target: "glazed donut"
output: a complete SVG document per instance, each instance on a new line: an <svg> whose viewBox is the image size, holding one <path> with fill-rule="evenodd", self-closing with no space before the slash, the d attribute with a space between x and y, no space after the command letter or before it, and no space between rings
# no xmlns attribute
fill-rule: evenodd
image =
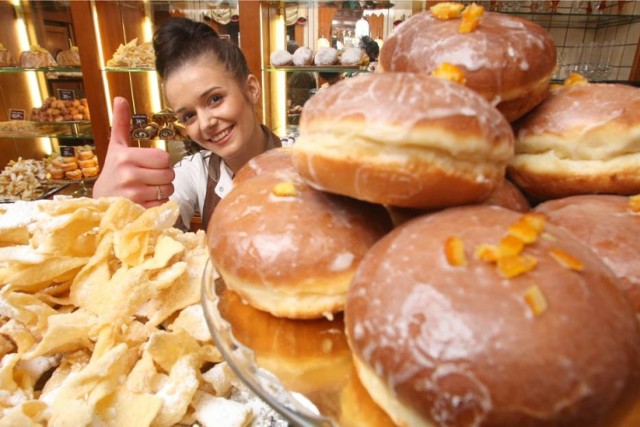
<svg viewBox="0 0 640 427"><path fill-rule="evenodd" d="M535 211L545 214L550 222L569 231L590 248L604 261L618 277L623 290L626 294L640 319L640 238L640 211L633 211L628 197L612 195L580 195L545 202L536 207Z"/></svg>
<svg viewBox="0 0 640 427"><path fill-rule="evenodd" d="M500 182L496 188L482 204L484 205L497 206L512 210L518 212L528 212L531 208L529 203L522 193L518 189L515 185L505 179ZM435 211L406 208L400 208L387 205L387 209L395 228L396 227L411 219L434 212Z"/></svg>
<svg viewBox="0 0 640 427"><path fill-rule="evenodd" d="M466 85L479 93L499 109L510 122L519 118L546 98L548 85L556 67L556 49L551 35L536 23L510 15L486 12L480 19L478 28L469 33L460 33L458 29L462 19L439 20L428 11L414 15L397 28L385 41L380 51L378 69L385 72L412 72L431 73L443 63L453 64L462 70L466 79Z"/></svg>
<svg viewBox="0 0 640 427"><path fill-rule="evenodd" d="M77 169L77 165L76 164L76 169L67 171L65 172L65 176L67 179L74 180L78 180L82 178L82 173L80 169Z"/></svg>
<svg viewBox="0 0 640 427"><path fill-rule="evenodd" d="M82 160L89 160L94 158L95 157L93 151L89 149L80 149L78 150L77 151L77 156Z"/></svg>
<svg viewBox="0 0 640 427"><path fill-rule="evenodd" d="M408 222L381 239L362 260L348 293L345 314L347 336L362 383L374 399L398 425L490 425L494 426L549 425L596 425L613 410L626 410L640 382L640 337L634 313L618 285L616 277L600 259L569 232L545 222L541 215L519 213L493 206L456 207ZM518 255L516 234L529 242Z"/></svg>
<svg viewBox="0 0 640 427"><path fill-rule="evenodd" d="M77 162L72 162L74 163L63 163L61 166L61 167L65 172L77 170L79 167Z"/></svg>
<svg viewBox="0 0 640 427"><path fill-rule="evenodd" d="M47 170L50 174L52 179L63 179L64 177L64 171L60 168L52 164L51 164L47 166Z"/></svg>
<svg viewBox="0 0 640 427"><path fill-rule="evenodd" d="M516 154L508 169L509 177L532 199L543 200L581 194L599 193L634 194L640 193L640 95L640 88L619 84L589 84L580 86L567 86L551 91L546 101L516 124Z"/></svg>
<svg viewBox="0 0 640 427"><path fill-rule="evenodd" d="M319 319L300 321L276 317L245 304L235 292L226 289L221 292L216 291L220 296L219 309L222 316L231 325L235 339L253 351L258 365L272 373L289 389L301 393L313 393L330 387L334 387L347 376L352 367L351 354L346 341L342 316L337 316L335 320Z"/></svg>
<svg viewBox="0 0 640 427"><path fill-rule="evenodd" d="M60 157L61 160L63 164L77 163L77 157L73 156L69 157Z"/></svg>
<svg viewBox="0 0 640 427"><path fill-rule="evenodd" d="M343 80L323 90L308 100L301 115L300 134L294 146L294 163L301 176L316 188L379 204L425 209L435 209L457 205L483 202L503 179L506 165L513 155L513 134L509 124L500 113L484 99L468 88L445 79L410 73L374 73Z"/></svg>
<svg viewBox="0 0 640 427"><path fill-rule="evenodd" d="M299 47L293 54L293 64L296 66L308 66L313 64L313 50L308 47Z"/></svg>
<svg viewBox="0 0 640 427"><path fill-rule="evenodd" d="M359 65L363 59L364 53L362 49L358 48L347 48L342 54L340 58L340 64L348 66Z"/></svg>
<svg viewBox="0 0 640 427"><path fill-rule="evenodd" d="M98 168L97 166L93 166L91 167L85 167L81 169L82 175L87 178L97 176L98 172Z"/></svg>
<svg viewBox="0 0 640 427"><path fill-rule="evenodd" d="M314 61L315 65L320 66L324 66L333 65L338 62L338 53L336 49L329 47L324 47L326 48L321 48L317 50L315 54Z"/></svg>
<svg viewBox="0 0 640 427"><path fill-rule="evenodd" d="M371 245L390 229L390 221L384 208L323 193L308 186L294 173L284 179L277 172L253 177L239 183L216 207L207 231L211 260L226 284L253 307L268 312L277 317L298 318L312 318L329 317L343 309L347 288L359 262Z"/></svg>
<svg viewBox="0 0 640 427"><path fill-rule="evenodd" d="M284 49L280 49L271 53L270 58L271 65L276 67L283 66L291 65L293 61L293 57L291 53Z"/></svg>
<svg viewBox="0 0 640 427"><path fill-rule="evenodd" d="M296 173L292 158L292 148L279 147L274 149L268 150L253 158L242 167L235 175L233 181L234 185L237 185L241 182L253 177L267 173L276 172L285 176L290 173Z"/></svg>
<svg viewBox="0 0 640 427"><path fill-rule="evenodd" d="M522 193L512 182L505 178L482 204L488 205L498 206L518 212L526 212L532 209L526 197Z"/></svg>
<svg viewBox="0 0 640 427"><path fill-rule="evenodd" d="M81 160L78 160L78 165L82 168L94 167L97 166L97 159L94 157L84 160L83 161L81 156Z"/></svg>

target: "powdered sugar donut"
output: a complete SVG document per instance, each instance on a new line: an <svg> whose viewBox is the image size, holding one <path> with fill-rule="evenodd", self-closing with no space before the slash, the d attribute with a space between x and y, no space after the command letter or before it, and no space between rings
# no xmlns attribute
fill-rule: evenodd
<svg viewBox="0 0 640 427"><path fill-rule="evenodd" d="M278 66L282 66L291 65L293 61L293 55L284 49L280 49L271 53L270 58L271 65L278 67Z"/></svg>
<svg viewBox="0 0 640 427"><path fill-rule="evenodd" d="M313 52L311 48L305 47L300 47L293 53L293 64L296 66L305 66L313 64Z"/></svg>
<svg viewBox="0 0 640 427"><path fill-rule="evenodd" d="M319 66L333 65L337 63L338 59L338 51L334 48L321 48L316 51L314 63Z"/></svg>
<svg viewBox="0 0 640 427"><path fill-rule="evenodd" d="M364 54L361 48L347 48L343 53L340 59L341 65L359 65L361 62Z"/></svg>

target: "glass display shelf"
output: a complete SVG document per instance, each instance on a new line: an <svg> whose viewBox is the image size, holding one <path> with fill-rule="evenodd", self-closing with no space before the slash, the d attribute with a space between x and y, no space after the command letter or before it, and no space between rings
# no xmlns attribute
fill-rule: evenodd
<svg viewBox="0 0 640 427"><path fill-rule="evenodd" d="M32 72L36 71L39 72L62 73L81 73L81 67L0 67L0 73L16 73L29 71Z"/></svg>
<svg viewBox="0 0 640 427"><path fill-rule="evenodd" d="M102 71L109 72L154 72L156 71L154 67L105 67Z"/></svg>
<svg viewBox="0 0 640 427"><path fill-rule="evenodd" d="M86 139L93 139L91 121L70 121L48 122L26 121L19 121L15 120L13 121L0 122L0 137L5 138L42 138L46 137L71 140Z"/></svg>
<svg viewBox="0 0 640 427"><path fill-rule="evenodd" d="M625 25L629 25L640 20L640 15L610 14L589 14L538 12L515 11L513 12L502 12L527 19L537 23L542 26L548 28L570 28L593 29L600 29Z"/></svg>
<svg viewBox="0 0 640 427"><path fill-rule="evenodd" d="M280 71L289 72L339 72L369 72L367 66L348 66L335 65L331 66L285 66L277 67L269 66L264 68L264 71L271 72L282 72Z"/></svg>

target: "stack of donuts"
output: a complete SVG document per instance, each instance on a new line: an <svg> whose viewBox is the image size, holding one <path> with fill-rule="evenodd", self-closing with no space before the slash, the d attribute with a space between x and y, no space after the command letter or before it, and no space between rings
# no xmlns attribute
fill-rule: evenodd
<svg viewBox="0 0 640 427"><path fill-rule="evenodd" d="M640 107L640 89L614 84L592 84L575 77L559 88L549 89L557 55L550 35L538 25L517 17L489 12L474 4L440 3L398 26L382 46L379 71L341 81L308 100L302 113L299 137L291 150L268 153L249 162L229 196L217 207L208 232L212 260L229 287L254 307L287 318L310 318L344 311L347 338L359 379L372 398L399 425L421 426L518 425L632 425L640 419L640 239ZM315 301L326 301L339 277L341 302L299 315ZM389 213L395 227L390 231L375 221L382 206Z"/></svg>
<svg viewBox="0 0 640 427"><path fill-rule="evenodd" d="M48 160L46 170L52 179L58 179L79 180L85 178L91 178L98 175L99 169L98 160L94 153L92 148L88 146L75 147L73 156L55 156Z"/></svg>

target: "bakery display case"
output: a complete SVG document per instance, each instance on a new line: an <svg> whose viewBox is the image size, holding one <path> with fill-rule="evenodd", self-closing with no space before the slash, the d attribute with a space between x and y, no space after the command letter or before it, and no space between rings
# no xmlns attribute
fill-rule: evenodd
<svg viewBox="0 0 640 427"><path fill-rule="evenodd" d="M351 76L371 71L371 67L363 66L347 67L337 66L299 65L273 66L270 55L294 44L309 47L314 51L323 46L333 46L340 52L346 48L359 45L360 36L366 34L381 45L392 30L411 16L439 3L438 1L390 2L377 1L363 2L322 2L309 0L294 2L262 2L261 16L263 25L268 31L263 38L263 51L261 55L264 88L265 122L277 133L283 135L297 132L297 124L302 107L299 103L311 96L326 82L319 73L327 73ZM533 21L549 31L557 47L558 65L554 80L561 81L574 71L580 73L592 81L622 82L640 84L640 2L625 1L476 1L488 10L511 14ZM294 74L310 74L315 78L316 88L307 86L299 89Z"/></svg>
<svg viewBox="0 0 640 427"><path fill-rule="evenodd" d="M89 112L84 89L85 83L83 77L79 54L76 45L76 34L68 2L34 2L2 1L0 17L0 96L0 164L4 165L20 157L34 159L40 159L53 153L60 153L60 146L94 145Z"/></svg>

